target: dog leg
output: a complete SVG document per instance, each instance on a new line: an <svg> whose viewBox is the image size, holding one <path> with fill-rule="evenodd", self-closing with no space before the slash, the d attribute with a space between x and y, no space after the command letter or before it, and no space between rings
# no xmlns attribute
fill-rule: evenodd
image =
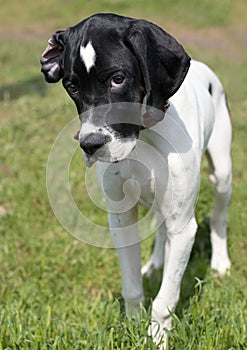
<svg viewBox="0 0 247 350"><path fill-rule="evenodd" d="M136 314L140 311L140 306L144 301L144 296L142 284L141 267L141 255L138 229L137 224L137 208L135 207L127 212L121 213L109 213L109 224L114 243L117 248L121 271L122 279L122 293L125 303L125 308L127 316Z"/></svg>
<svg viewBox="0 0 247 350"><path fill-rule="evenodd" d="M216 164L210 177L210 178L214 185L215 191L215 204L213 212L210 220L212 253L211 262L211 269L217 272L218 276L222 276L229 272L231 263L228 255L227 244L227 210L228 206L231 196L231 163L229 155L223 155L220 158L220 162L218 162L215 156L214 151L208 150L213 163ZM224 159L227 160L225 163Z"/></svg>
<svg viewBox="0 0 247 350"><path fill-rule="evenodd" d="M161 222L165 219L163 217L160 213L156 213L156 216L157 224L162 223L157 229L156 236L156 238L153 251L151 256L147 262L142 268L141 272L143 273L141 274L146 276L144 277L150 278L155 270L162 268L164 264L165 247L166 241L166 226L164 222Z"/></svg>
<svg viewBox="0 0 247 350"><path fill-rule="evenodd" d="M161 349L165 349L166 338L166 334L165 330L171 328L171 320L170 311L174 311L179 298L181 282L186 267L189 259L197 228L197 225L194 217L183 227L182 231L175 234L170 233L169 227L167 227L167 234L166 255L162 283L159 291L153 303L152 310L152 323L150 326L149 332L152 336L156 344L163 342Z"/></svg>
<svg viewBox="0 0 247 350"><path fill-rule="evenodd" d="M108 163L97 163L97 173L100 185L107 201L109 209L108 218L110 231L112 236L113 242L118 253L121 271L122 281L122 293L125 303L126 311L127 315L134 314L138 312L140 308L140 304L144 302L144 296L142 284L140 242L138 226L138 212L136 203L138 202L139 194L136 190L136 183L126 182L124 185L124 181L119 175L119 169L118 164L109 166Z"/></svg>
<svg viewBox="0 0 247 350"><path fill-rule="evenodd" d="M212 247L211 268L214 272L215 270L219 276L223 276L230 272L230 268L231 264L228 254L227 245L227 208L230 198L231 192L230 190L224 193L219 193L216 187L215 192L215 206L212 214L210 223L211 231L211 243Z"/></svg>
<svg viewBox="0 0 247 350"><path fill-rule="evenodd" d="M214 186L215 190L215 206L211 218L210 227L211 225L211 239L212 249L211 266L212 270L216 271L218 275L222 276L229 272L231 263L228 255L227 244L227 210L231 195L231 181L232 177L231 172L231 157L230 153L231 139L231 131L230 118L226 103L224 94L221 94L216 105L216 120L214 129L210 139L207 151L210 167L210 179Z"/></svg>

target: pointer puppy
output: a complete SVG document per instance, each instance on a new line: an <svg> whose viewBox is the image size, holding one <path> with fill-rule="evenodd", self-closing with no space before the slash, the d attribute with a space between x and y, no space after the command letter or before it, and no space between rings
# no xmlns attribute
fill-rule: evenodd
<svg viewBox="0 0 247 350"><path fill-rule="evenodd" d="M199 186L199 176L201 157L206 151L210 167L210 178L215 188L215 205L211 219L211 235L212 249L211 268L223 275L228 272L230 265L227 249L226 224L227 218L226 213L231 194L231 160L230 156L231 126L223 88L215 74L204 64L191 60L178 42L159 27L146 21L133 19L110 14L97 14L66 30L57 32L51 37L41 59L42 69L47 82L54 83L62 79L63 86L74 101L81 119L81 127L78 137L87 165L91 166L96 160L100 183L109 205L109 223L114 243L118 251L122 275L122 291L128 315L137 310L144 299L141 272L140 243L138 228L137 208L138 202L150 208L156 213L157 225L157 237L153 254L141 271L149 277L153 270L164 265L162 284L152 306L152 323L149 330L156 342L165 345L165 328L171 328L170 310L174 310L179 298L181 280L189 258L197 228L194 212L194 208ZM134 180L127 183L128 178Z"/></svg>

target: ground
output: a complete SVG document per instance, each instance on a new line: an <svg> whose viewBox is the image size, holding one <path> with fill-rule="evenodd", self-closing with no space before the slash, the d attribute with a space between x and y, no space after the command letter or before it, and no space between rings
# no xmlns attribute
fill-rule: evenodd
<svg viewBox="0 0 247 350"><path fill-rule="evenodd" d="M246 152L247 98L247 25L245 0L187 1L160 0L131 2L127 0L84 1L81 12L81 1L68 2L61 0L33 2L12 0L1 4L0 39L0 112L0 267L0 349L60 349L156 349L146 334L150 314L144 310L141 322L126 320L123 313L119 270L116 253L112 250L99 249L75 240L57 222L50 207L46 189L46 166L49 153L54 140L63 127L76 115L74 107L67 97L60 84L53 86L45 84L40 73L39 57L53 31L72 25L91 13L102 11L116 12L148 19L160 25L179 40L193 58L202 60L214 69L221 79L226 90L233 123L233 196L229 211L229 247L232 264L231 275L223 279L214 278L209 271L210 250L208 217L212 206L213 193L209 183L206 162L202 167L201 189L196 209L199 226L196 242L184 277L180 302L174 316L174 327L169 337L169 349L214 350L247 349L247 287L247 225L246 203L247 193ZM71 189L78 205L93 221L107 226L106 215L93 206L83 186L84 167L79 152L72 159L70 174ZM148 308L159 286L161 270L150 280L144 280L144 284ZM153 242L153 236L143 242L143 261L147 261Z"/></svg>

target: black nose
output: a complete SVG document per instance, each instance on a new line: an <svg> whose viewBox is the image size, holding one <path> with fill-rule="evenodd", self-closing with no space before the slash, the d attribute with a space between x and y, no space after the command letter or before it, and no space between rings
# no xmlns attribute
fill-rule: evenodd
<svg viewBox="0 0 247 350"><path fill-rule="evenodd" d="M111 141L111 137L109 135L105 135L100 133L90 133L80 140L80 146L84 151L86 153L89 155L93 155L97 150L107 143Z"/></svg>

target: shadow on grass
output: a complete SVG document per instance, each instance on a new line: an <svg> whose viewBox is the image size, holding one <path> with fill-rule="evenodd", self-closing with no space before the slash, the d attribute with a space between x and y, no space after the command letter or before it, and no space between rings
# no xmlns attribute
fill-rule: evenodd
<svg viewBox="0 0 247 350"><path fill-rule="evenodd" d="M43 79L42 75L38 75L26 80L17 82L13 84L9 84L0 86L0 101L11 101L27 95L32 95L36 94L41 96L42 97L45 95L46 91L46 84Z"/></svg>
<svg viewBox="0 0 247 350"><path fill-rule="evenodd" d="M196 283L195 277L201 280L204 280L210 263L211 250L210 239L210 235L209 220L207 217L198 227L195 242L192 250L190 259L183 278L180 297L179 302L176 309L176 313L179 317L182 315L182 311L189 306L189 299L193 296L195 292L194 287ZM155 271L150 279L144 278L143 283L144 283L144 287L146 303L147 310L150 306L151 302L155 297L159 290L162 278L162 269Z"/></svg>

